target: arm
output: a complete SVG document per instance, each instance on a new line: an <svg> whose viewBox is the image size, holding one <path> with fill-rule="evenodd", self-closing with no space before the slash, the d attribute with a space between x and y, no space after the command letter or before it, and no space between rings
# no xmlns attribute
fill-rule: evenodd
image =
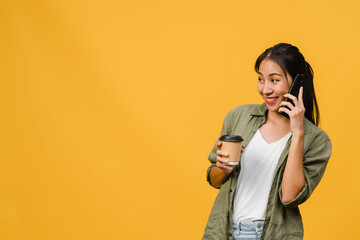
<svg viewBox="0 0 360 240"><path fill-rule="evenodd" d="M290 202L296 198L296 197L303 188L305 184L305 179L303 167L303 163L304 135L304 125L303 125L305 110L302 97L303 89L301 86L299 93L298 99L290 94L283 95L292 99L295 105L295 106L288 102L283 102L282 106L286 106L291 109L281 108L278 110L285 112L289 115L290 119L290 126L292 134L292 139L290 147L287 161L283 176L281 185L282 193L282 201L286 203Z"/></svg>
<svg viewBox="0 0 360 240"><path fill-rule="evenodd" d="M207 180L211 186L215 187L216 188L220 188L223 183L227 180L230 175L233 166L227 166L223 164L220 164L228 161L226 159L222 160L221 156L227 156L223 152L218 149L221 147L221 142L217 141L214 145L212 150L208 158L212 165L208 168L207 173ZM229 112L225 117L222 127L221 131L220 136L224 135L232 133L231 132L230 128L231 116L231 112Z"/></svg>
<svg viewBox="0 0 360 240"><path fill-rule="evenodd" d="M289 109L283 107L279 108L279 112L284 112L288 114L290 118L290 127L292 135L291 143L288 158L286 164L284 173L281 184L282 194L282 201L285 203L292 202L298 194L305 185L305 179L303 167L304 145L304 121L305 109L302 97L303 89L301 86L299 93L299 100L295 97L289 94L285 94L284 96L290 98L294 101L295 106L288 102L283 101L281 106L287 106Z"/></svg>
<svg viewBox="0 0 360 240"><path fill-rule="evenodd" d="M236 166L234 165L228 166L230 165L224 165L229 161L221 157L229 155L225 152L220 151L222 150L217 150L216 153L218 155L216 158L217 162L216 163L216 167L213 167L210 171L210 182L212 186L216 188L220 188L223 183L228 179L231 173ZM216 145L219 149L221 146L221 141L218 141ZM243 148L241 151L244 152Z"/></svg>
<svg viewBox="0 0 360 240"><path fill-rule="evenodd" d="M295 104L295 106L286 105L292 110L290 111L281 107L278 111L283 111L289 114L290 118L291 131L293 136L289 151L287 162L285 167L281 185L279 189L279 197L284 206L289 208L294 207L306 201L310 196L320 181L325 171L329 159L331 155L332 145L330 140L326 133L318 129L311 130L309 133L309 137L305 139L304 132L304 109L302 101L302 89L300 89L299 96L299 103L294 96L288 94L284 96L291 98Z"/></svg>
<svg viewBox="0 0 360 240"><path fill-rule="evenodd" d="M282 180L282 198L283 202L287 203L292 201L298 194L303 188L305 184L305 179L303 167L303 157L304 139L304 135L298 135L292 137L292 141L290 146L288 158Z"/></svg>
<svg viewBox="0 0 360 240"><path fill-rule="evenodd" d="M214 167L210 172L210 177L211 185L216 188L220 188L223 183L227 180L230 175L231 174L227 172L218 167Z"/></svg>
<svg viewBox="0 0 360 240"><path fill-rule="evenodd" d="M303 164L304 186L296 196L289 202L285 202L282 197L283 196L282 192L283 184L280 186L278 194L281 201L284 207L290 208L295 207L306 201L311 195L319 183L324 174L327 165L332 151L332 146L331 142L329 138L325 132L321 131L314 137L309 138L305 139L304 143L306 151L304 153L303 160Z"/></svg>

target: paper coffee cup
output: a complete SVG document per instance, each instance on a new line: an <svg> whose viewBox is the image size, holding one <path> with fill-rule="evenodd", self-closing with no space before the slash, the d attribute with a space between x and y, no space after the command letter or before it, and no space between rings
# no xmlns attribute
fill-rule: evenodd
<svg viewBox="0 0 360 240"><path fill-rule="evenodd" d="M227 161L229 162L225 165L238 165L239 163L240 158L241 154L241 148L242 142L243 140L241 136L237 135L224 135L219 138L219 139L222 143L221 147L221 151L228 153L228 156L224 156L221 158L229 160Z"/></svg>

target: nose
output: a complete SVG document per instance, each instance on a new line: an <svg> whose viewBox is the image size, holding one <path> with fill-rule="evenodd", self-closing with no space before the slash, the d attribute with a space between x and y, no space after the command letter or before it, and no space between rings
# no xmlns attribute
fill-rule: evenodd
<svg viewBox="0 0 360 240"><path fill-rule="evenodd" d="M270 83L266 81L264 85L263 94L268 95L272 93L273 91L272 87Z"/></svg>

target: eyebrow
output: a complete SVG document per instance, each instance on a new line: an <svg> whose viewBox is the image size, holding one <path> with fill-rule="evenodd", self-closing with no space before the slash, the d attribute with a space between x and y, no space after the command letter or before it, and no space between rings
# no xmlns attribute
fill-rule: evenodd
<svg viewBox="0 0 360 240"><path fill-rule="evenodd" d="M277 75L278 76L283 76L281 74L277 73L270 73L269 76ZM263 76L263 75L260 71L259 74Z"/></svg>

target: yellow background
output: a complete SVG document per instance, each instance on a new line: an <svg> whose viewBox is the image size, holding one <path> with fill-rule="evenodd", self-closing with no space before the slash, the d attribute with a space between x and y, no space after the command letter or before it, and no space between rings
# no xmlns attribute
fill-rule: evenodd
<svg viewBox="0 0 360 240"><path fill-rule="evenodd" d="M349 239L357 235L357 222L360 211L359 166L359 141L360 133L358 107L360 83L359 72L360 43L359 18L360 5L358 1L288 1L216 1L212 0L190 1L64 1L4 1L0 1L0 110L0 239L12 240L113 239L200 239L217 192L205 181L205 173L209 164L207 156L220 132L223 119L229 110L241 104L262 102L256 90L255 60L265 49L279 42L287 42L296 45L314 68L316 90L321 113L322 127L332 139L333 153L323 180L312 196L301 208L305 230L305 239Z"/></svg>

